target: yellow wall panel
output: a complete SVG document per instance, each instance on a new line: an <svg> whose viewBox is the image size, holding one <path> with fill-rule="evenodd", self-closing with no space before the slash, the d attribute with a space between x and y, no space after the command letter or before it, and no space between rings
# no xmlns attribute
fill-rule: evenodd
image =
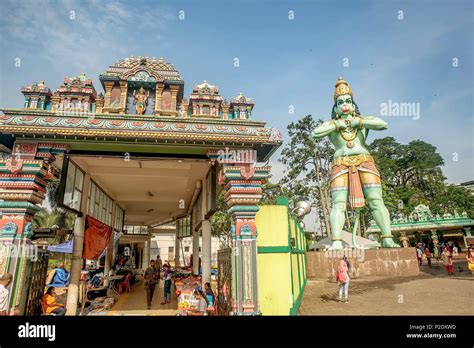
<svg viewBox="0 0 474 348"><path fill-rule="evenodd" d="M256 222L258 233L257 246L284 246L288 245L288 207L280 205L270 206L271 205L260 206L260 210L256 216Z"/></svg>
<svg viewBox="0 0 474 348"><path fill-rule="evenodd" d="M259 299L260 309L263 315L289 315L292 304L292 296L291 284L288 280L291 278L289 262L290 253L265 253L258 255L258 275Z"/></svg>

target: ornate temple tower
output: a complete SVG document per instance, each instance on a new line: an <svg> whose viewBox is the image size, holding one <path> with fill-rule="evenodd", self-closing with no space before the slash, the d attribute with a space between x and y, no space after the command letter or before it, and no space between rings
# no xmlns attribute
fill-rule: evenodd
<svg viewBox="0 0 474 348"><path fill-rule="evenodd" d="M101 112L105 113L176 116L178 115L183 95L184 83L174 66L166 62L161 57L158 61L154 56L151 60L147 57L140 57L136 58L132 57L124 59L109 67L104 73L100 75L100 79L105 91L104 105Z"/></svg>
<svg viewBox="0 0 474 348"><path fill-rule="evenodd" d="M192 94L190 96L189 104L189 108L192 117L220 118L221 106L223 100L219 93L219 87L211 85L206 81L202 82L204 83L194 86Z"/></svg>
<svg viewBox="0 0 474 348"><path fill-rule="evenodd" d="M46 86L44 81L40 81L28 86L23 87L21 90L25 98L24 108L32 109L49 110L51 107L51 99L52 93L50 89Z"/></svg>
<svg viewBox="0 0 474 348"><path fill-rule="evenodd" d="M92 83L91 79L87 78L84 73L74 78L66 77L65 76L63 85L60 86L55 93L52 99L53 102L51 111L55 112L74 113L91 113L95 112L95 102L97 95L97 93Z"/></svg>
<svg viewBox="0 0 474 348"><path fill-rule="evenodd" d="M230 104L230 108L234 119L248 120L251 119L251 113L254 106L253 99L244 96L243 93L239 93L239 95L233 98Z"/></svg>

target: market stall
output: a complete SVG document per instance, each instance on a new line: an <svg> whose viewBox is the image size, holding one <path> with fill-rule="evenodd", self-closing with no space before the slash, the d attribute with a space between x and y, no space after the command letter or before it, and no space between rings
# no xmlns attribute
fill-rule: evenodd
<svg viewBox="0 0 474 348"><path fill-rule="evenodd" d="M178 300L178 310L180 310L180 315L191 315L198 312L198 306L199 300L195 297L195 290L202 291L201 286L202 280L200 276L194 276L190 270L182 269L176 269L173 279L176 291L176 295ZM211 315L216 313L214 305L207 307L205 315Z"/></svg>

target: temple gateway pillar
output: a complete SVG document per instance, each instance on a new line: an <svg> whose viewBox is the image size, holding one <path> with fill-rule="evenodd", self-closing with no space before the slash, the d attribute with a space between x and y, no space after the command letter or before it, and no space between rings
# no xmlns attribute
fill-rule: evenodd
<svg viewBox="0 0 474 348"><path fill-rule="evenodd" d="M8 314L24 314L30 281L31 265L37 255L36 247L31 241L33 216L40 209L39 205L45 200L46 187L49 181L58 180L59 172L54 165L56 155L60 155L67 151L67 146L63 144L42 143L18 140L14 143L12 154L5 158L0 158L0 173L2 177L0 184L0 274L11 273L13 277L8 302Z"/></svg>
<svg viewBox="0 0 474 348"><path fill-rule="evenodd" d="M232 315L260 315L258 300L257 265L257 229L254 218L259 210L258 204L262 197L262 185L270 175L271 166L254 167L250 162L245 164L224 164L220 177L220 183L224 185L226 192L226 201L229 207L228 211L232 218L232 268L233 274L232 283Z"/></svg>

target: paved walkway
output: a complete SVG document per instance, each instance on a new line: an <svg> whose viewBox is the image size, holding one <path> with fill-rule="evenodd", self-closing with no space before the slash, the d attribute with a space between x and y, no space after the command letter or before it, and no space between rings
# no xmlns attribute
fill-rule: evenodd
<svg viewBox="0 0 474 348"><path fill-rule="evenodd" d="M113 307L107 313L107 315L135 315L142 316L146 315L157 316L173 316L178 313L177 306L177 301L175 293L174 286L172 286L171 293L171 304L161 305L160 304L163 298L163 285L164 281L160 280L159 284L156 286L152 302L152 306L150 310L147 309L146 296L146 291L143 280L140 280L132 285L129 293L122 293Z"/></svg>
<svg viewBox="0 0 474 348"><path fill-rule="evenodd" d="M426 264L422 266L422 271L419 276L401 277L374 277L359 279L351 279L349 292L350 303L339 303L337 296L338 285L334 282L314 280L308 279L299 313L299 315L474 315L474 277L467 269L465 260L455 261L455 276L448 276L442 264L434 261L431 269ZM459 273L459 266L464 270Z"/></svg>

